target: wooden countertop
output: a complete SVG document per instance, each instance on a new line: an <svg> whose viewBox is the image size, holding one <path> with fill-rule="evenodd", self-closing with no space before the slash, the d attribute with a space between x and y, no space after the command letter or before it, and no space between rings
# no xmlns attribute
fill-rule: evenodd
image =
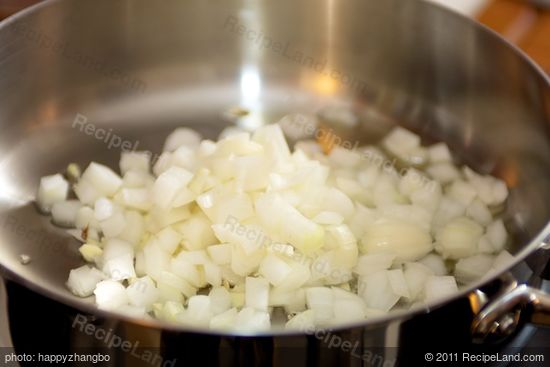
<svg viewBox="0 0 550 367"><path fill-rule="evenodd" d="M543 68L548 73L550 73L550 10L537 7L524 0L491 0L489 4L485 7L477 17L480 22L495 30L508 40L516 44L521 48Z"/></svg>

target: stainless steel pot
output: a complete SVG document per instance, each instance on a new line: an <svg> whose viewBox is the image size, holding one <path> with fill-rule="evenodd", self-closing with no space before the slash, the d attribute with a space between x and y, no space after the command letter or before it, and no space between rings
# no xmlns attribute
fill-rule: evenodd
<svg viewBox="0 0 550 367"><path fill-rule="evenodd" d="M6 277L68 307L67 343L84 338L84 345L105 346L105 340L85 334L73 322L85 313L97 327L111 328L128 339L148 340L151 347L174 345L170 340L182 341L179 361L190 359L197 344L218 352L225 345L230 357L214 359L219 365L247 359L237 351L248 350L255 359L280 364L291 354L294 362L360 365L370 363L341 346L344 341L357 342L360 348L385 347L376 352L389 362L417 341L413 335L424 332L425 343L449 342L452 334L461 345L471 345L472 340L509 335L522 319L548 324L549 296L517 282L537 278L547 264L550 208L550 90L548 78L522 53L479 24L421 0L354 0L252 1L171 0L163 1L56 0L44 2L2 22L0 29L0 265ZM351 325L320 335L299 335L278 331L249 338L244 335L216 335L150 320L144 321L96 310L91 301L74 298L64 285L69 270L81 264L75 241L36 212L33 202L39 177L63 170L70 161L84 165L91 159L116 164L122 146L157 151L161 140L176 126L191 126L211 138L230 123L223 113L235 105L252 111L237 123L250 127L270 122L289 112L311 112L332 104L351 106L361 122L351 130L338 127L343 135L364 142L374 139L398 122L431 139L447 141L470 166L503 177L512 188L506 218L514 237L515 263L494 276L436 304ZM340 338L340 346L328 348L325 342ZM430 319L433 330L422 329ZM30 263L21 260L21 254L30 256ZM445 339L434 336L444 331ZM99 139L97 129L105 129Z"/></svg>

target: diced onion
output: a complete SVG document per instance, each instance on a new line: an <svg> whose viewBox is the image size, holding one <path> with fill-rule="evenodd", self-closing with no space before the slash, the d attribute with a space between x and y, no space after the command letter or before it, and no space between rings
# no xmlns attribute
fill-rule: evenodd
<svg viewBox="0 0 550 367"><path fill-rule="evenodd" d="M191 128L179 128L167 137L162 154L154 161L150 152L122 152L119 164L121 175L104 165L92 161L81 176L74 168L68 172L77 200L69 199L69 182L58 174L41 178L36 200L40 210L51 213L55 224L72 228L67 231L82 244L78 251L89 264L71 271L66 285L72 293L83 298L95 294L95 303L101 308L136 317L153 316L171 322L195 327L250 332L270 330L272 315L278 327L305 331L320 327L332 327L377 317L397 308L406 309L454 295L461 285L481 279L509 265L515 258L504 250L509 237L501 214L509 191L504 181L463 167L459 170L446 143L423 146L419 135L397 126L382 140L380 146L355 147L324 126L318 131L298 131L305 128L320 128L316 116L295 114L273 125L262 125L251 133L233 125L223 131L217 141L205 140ZM348 108L339 107L320 116L341 126L360 122L356 114ZM283 130L291 132L294 138L318 139L298 142L292 151L287 143ZM279 322L285 314L288 322Z"/></svg>

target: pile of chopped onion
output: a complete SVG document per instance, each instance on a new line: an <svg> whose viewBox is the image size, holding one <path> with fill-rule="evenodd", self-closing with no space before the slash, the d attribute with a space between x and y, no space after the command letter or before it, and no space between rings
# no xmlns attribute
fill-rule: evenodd
<svg viewBox="0 0 550 367"><path fill-rule="evenodd" d="M94 296L98 307L140 317L152 316L177 323L220 330L265 330L271 328L275 311L284 309L286 328L327 327L364 320L395 310L428 303L457 292L459 286L478 280L511 260L511 255L504 250L508 234L500 217L508 192L504 181L456 166L447 145L440 143L425 147L418 136L400 127L394 128L377 147L367 146L354 150L333 146L329 153L313 140L299 141L292 152L278 123L261 127L251 134L233 128L223 132L219 141L204 140L191 129L179 128L169 136L159 159L151 168L150 155L144 152L123 152L120 162L120 173L93 161L71 187L76 199L69 199L71 185L61 174L43 177L36 197L41 210L52 215L54 223L66 227L83 242L79 250L87 264L71 271L66 285L78 297Z"/></svg>

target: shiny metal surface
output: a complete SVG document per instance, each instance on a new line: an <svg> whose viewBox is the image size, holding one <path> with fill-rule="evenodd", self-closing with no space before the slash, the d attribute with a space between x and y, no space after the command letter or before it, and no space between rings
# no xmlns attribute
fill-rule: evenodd
<svg viewBox="0 0 550 367"><path fill-rule="evenodd" d="M3 22L0 30L0 263L6 274L26 286L79 309L107 318L114 315L95 310L90 300L81 300L71 295L64 286L69 270L81 264L75 241L36 212L33 201L40 176L64 170L69 161L85 165L92 159L116 165L121 151L72 124L80 114L96 129L104 128L134 146L157 153L165 136L176 126L189 126L212 138L229 122L222 115L231 106L241 106L253 112L238 123L249 127L273 121L290 111L314 112L327 105L349 105L358 115L361 123L346 135L362 142L373 141L397 122L422 134L428 140L444 140L459 152L464 162L504 178L512 188L506 223L516 237L512 250L519 262L538 248L548 233L547 223L550 216L550 89L547 77L514 48L480 25L433 5L419 1L401 0L349 0L344 2L318 0L263 2L250 0L217 2L209 0L131 1L87 0L77 1L48 1ZM380 345L400 335L389 337L388 325L406 323L411 317L426 314L453 300L461 303L467 293L483 284L479 283L428 308L405 311L357 325L367 344ZM184 328L151 321L139 321L144 327L180 331ZM20 254L28 254L32 261L24 266L19 260ZM372 330L370 343L365 332ZM131 321L119 315L118 320Z"/></svg>
<svg viewBox="0 0 550 367"><path fill-rule="evenodd" d="M473 324L473 330L474 336L483 338L492 333L506 335L510 335L516 328L518 324L517 320L514 320L511 315L520 308L527 308L529 313L529 322L543 326L550 326L550 295L521 283L494 301L489 303L476 317Z"/></svg>

